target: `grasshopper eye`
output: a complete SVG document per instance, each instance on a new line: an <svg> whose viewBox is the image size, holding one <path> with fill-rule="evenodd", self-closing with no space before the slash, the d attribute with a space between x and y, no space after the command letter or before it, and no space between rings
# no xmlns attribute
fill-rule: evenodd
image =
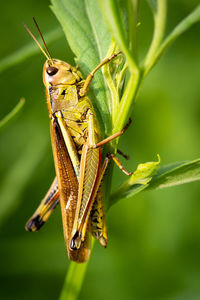
<svg viewBox="0 0 200 300"><path fill-rule="evenodd" d="M59 70L55 67L53 67L49 66L46 71L48 75L52 76L56 74L58 71Z"/></svg>

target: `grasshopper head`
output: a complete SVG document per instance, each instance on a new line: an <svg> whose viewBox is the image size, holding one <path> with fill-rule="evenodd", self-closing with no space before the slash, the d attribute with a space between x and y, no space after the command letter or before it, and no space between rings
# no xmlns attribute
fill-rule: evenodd
<svg viewBox="0 0 200 300"><path fill-rule="evenodd" d="M53 86L58 85L67 85L65 84L71 85L81 80L81 76L79 72L77 70L67 63L63 61L56 59L50 59L45 62L43 69L43 80L45 87Z"/></svg>
<svg viewBox="0 0 200 300"><path fill-rule="evenodd" d="M66 84L70 85L74 84L82 79L82 77L79 71L75 68L74 68L67 63L63 61L55 59L52 58L47 47L41 32L35 18L33 18L35 24L42 39L46 52L43 48L30 30L25 23L24 25L26 29L38 46L44 55L47 59L44 65L43 70L43 81L46 88L57 85L66 85Z"/></svg>

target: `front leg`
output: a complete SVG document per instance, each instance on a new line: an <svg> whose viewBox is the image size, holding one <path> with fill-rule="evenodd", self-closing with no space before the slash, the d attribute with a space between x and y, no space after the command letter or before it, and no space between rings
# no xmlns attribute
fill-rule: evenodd
<svg viewBox="0 0 200 300"><path fill-rule="evenodd" d="M94 76L94 75L96 72L97 71L106 64L112 60L117 56L122 53L120 52L116 53L115 53L111 56L104 59L94 70L90 72L86 79L83 87L80 91L80 93L79 93L81 97L85 95L86 95L87 92Z"/></svg>

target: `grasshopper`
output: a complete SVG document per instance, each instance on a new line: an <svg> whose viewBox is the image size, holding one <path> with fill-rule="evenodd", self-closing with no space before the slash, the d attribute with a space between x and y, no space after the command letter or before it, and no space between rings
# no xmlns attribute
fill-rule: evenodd
<svg viewBox="0 0 200 300"><path fill-rule="evenodd" d="M120 53L115 53L110 57L103 60L84 80L78 69L61 60L53 59L49 52L37 23L34 18L35 24L42 39L45 49L44 50L29 28L24 23L25 28L37 44L47 59L43 68L43 80L46 92L48 110L50 119L50 130L56 176L49 190L36 211L26 224L27 231L38 231L47 220L56 206L60 203L62 216L63 227L65 242L69 258L78 263L88 261L90 254L91 235L99 241L102 246L107 247L107 232L104 207L102 187L101 188L102 179L110 159L113 159L120 169L127 175L131 175L132 173L127 172L114 154L108 153L103 162L101 161L102 153L102 146L114 139L122 135L129 125L131 121L125 126L123 130L112 135L102 141L98 122L93 107L87 95L88 90L95 73L104 65L116 57Z"/></svg>

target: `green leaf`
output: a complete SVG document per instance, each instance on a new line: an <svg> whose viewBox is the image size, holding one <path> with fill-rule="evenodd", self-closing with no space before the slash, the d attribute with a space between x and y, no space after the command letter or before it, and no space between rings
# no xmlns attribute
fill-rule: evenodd
<svg viewBox="0 0 200 300"><path fill-rule="evenodd" d="M28 58L36 54L41 52L41 51L37 45L36 46L35 42L30 42L30 43L20 49L12 54L11 54L0 61L0 72L2 72L7 69L16 65L24 61ZM50 43L54 42L59 39L62 35L63 34L59 27L55 29L44 35L44 38L47 44L49 45Z"/></svg>
<svg viewBox="0 0 200 300"><path fill-rule="evenodd" d="M106 55L111 42L111 37L100 12L97 1L89 0L82 1L76 0L64 0L62 1L52 0L52 9L61 24L69 44L76 57L75 59L85 77L101 62ZM103 127L107 133L111 131L111 119L108 99L106 99L106 89L103 76L101 71L98 71L95 75L90 90L92 105L93 103L95 109L98 114L98 118L102 129Z"/></svg>
<svg viewBox="0 0 200 300"><path fill-rule="evenodd" d="M166 172L166 167L164 168L160 168L158 175L153 178L149 185L148 190L151 189L159 189L178 185L200 180L200 159L198 159L193 161L181 163L177 166L171 165L173 166L168 166L168 170Z"/></svg>
<svg viewBox="0 0 200 300"><path fill-rule="evenodd" d="M151 69L163 54L172 43L182 34L187 30L194 24L200 21L200 5L198 5L186 18L181 21L165 39L157 51L154 57L148 67L147 73L150 69Z"/></svg>
<svg viewBox="0 0 200 300"><path fill-rule="evenodd" d="M136 171L134 172L128 181L129 185L141 184L144 185L150 182L152 178L153 174L155 174L157 170L160 163L160 157L158 154L158 162L148 162L143 164L139 164Z"/></svg>
<svg viewBox="0 0 200 300"><path fill-rule="evenodd" d="M178 185L199 180L200 180L200 159L198 159L193 161L181 163L177 163L162 167L159 168L157 175L153 176L151 181L146 184L135 184L135 182L131 185L127 184L129 180L125 181L111 196L110 202L110 206L112 205L121 199L131 197L137 194L142 191L147 190L159 189ZM126 186L126 189L123 187Z"/></svg>
<svg viewBox="0 0 200 300"><path fill-rule="evenodd" d="M123 183L111 196L109 204L109 207L113 205L115 202L119 200L119 198L129 197L129 193L133 196L134 194L139 192L140 191L141 191L147 187L149 182L151 181L153 176L157 171L158 167L160 163L160 157L158 154L158 161L156 162L149 162L141 164L139 164L135 172L134 171L130 178Z"/></svg>
<svg viewBox="0 0 200 300"><path fill-rule="evenodd" d="M11 112L6 115L0 122L0 131L6 127L10 122L14 120L14 119L19 113L23 107L25 103L25 99L23 98L21 98L17 105L13 108Z"/></svg>

